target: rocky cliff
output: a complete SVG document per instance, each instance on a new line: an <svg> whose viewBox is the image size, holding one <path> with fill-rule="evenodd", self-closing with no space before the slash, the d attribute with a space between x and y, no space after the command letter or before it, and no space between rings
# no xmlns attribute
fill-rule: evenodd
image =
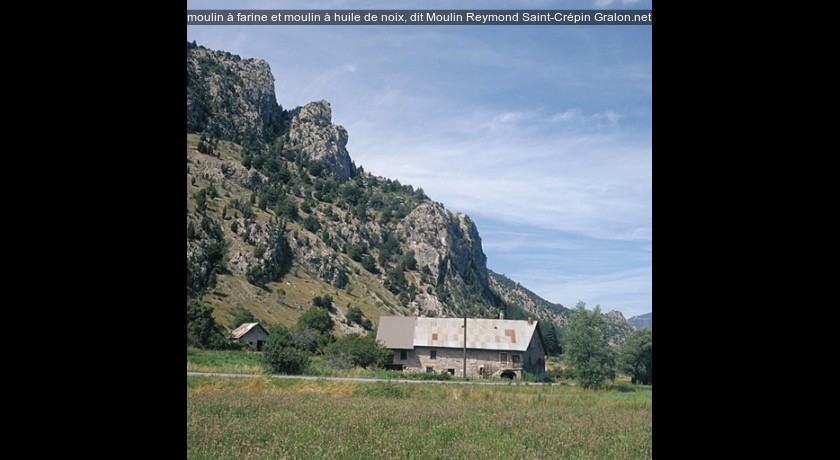
<svg viewBox="0 0 840 460"><path fill-rule="evenodd" d="M301 108L292 118L288 136L290 148L297 149L308 159L319 161L335 175L339 182L343 183L350 179L353 167L351 159L346 147L348 139L348 134L344 127L332 124L331 106L329 102L322 100L322 101L310 103Z"/></svg>
<svg viewBox="0 0 840 460"><path fill-rule="evenodd" d="M510 319L531 317L563 325L567 316L562 305L551 304L509 280L488 270L478 229L467 215L452 212L427 197L422 189L368 173L354 165L346 148L348 132L333 123L329 101L318 101L286 112L276 103L272 76L267 63L188 45L187 226L188 295L212 304L221 323L232 320L232 311L243 307L263 322L290 324L310 305L314 296L329 294L334 300L332 314L345 332L360 330L358 324L349 323L344 315L351 306L358 307L376 324L381 314L444 316L498 317L501 312Z"/></svg>
<svg viewBox="0 0 840 460"><path fill-rule="evenodd" d="M450 300L450 306L459 309L463 307L469 308L471 302L487 303L492 295L488 281L486 262L477 228L470 218L464 214L448 212L443 206L430 202L426 202L418 206L399 222L396 228L401 237L401 243L405 251L412 251L419 267L427 267L429 275L425 286L435 288L434 292L421 292L415 300L418 314L440 314L457 313L445 308L442 301Z"/></svg>
<svg viewBox="0 0 840 460"><path fill-rule="evenodd" d="M621 344L627 335L634 330L633 326L628 323L621 312L616 310L612 310L604 314L604 315L608 323L608 335L610 344L617 346Z"/></svg>
<svg viewBox="0 0 840 460"><path fill-rule="evenodd" d="M283 129L284 114L276 99L274 87L274 80L268 62L256 59L244 59L227 52L209 50L203 47L188 45L187 62L187 128L189 132L204 132L217 138L239 143L264 141L275 138Z"/></svg>

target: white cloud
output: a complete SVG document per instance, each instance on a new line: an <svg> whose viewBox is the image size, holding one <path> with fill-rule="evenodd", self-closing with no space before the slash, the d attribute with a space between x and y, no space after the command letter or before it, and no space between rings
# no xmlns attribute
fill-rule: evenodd
<svg viewBox="0 0 840 460"><path fill-rule="evenodd" d="M442 127L423 125L424 136L414 137L410 128L407 133L398 123L366 124L364 133L351 134L351 154L366 170L423 188L430 197L452 208L469 213L480 213L513 223L525 223L593 237L612 239L650 238L651 160L650 146L619 133L572 135L548 133L534 136L534 128L517 131L517 125L536 121L536 111L511 111L492 117L481 114L441 120ZM597 115L607 121L619 117L613 110ZM479 122L489 117L490 123Z"/></svg>
<svg viewBox="0 0 840 460"><path fill-rule="evenodd" d="M367 171L418 187L451 210L469 213L478 224L490 268L507 275L547 299L573 307L578 299L629 314L636 308L650 311L649 278L637 271L646 266L649 274L652 231L651 97L650 28L634 27L282 27L190 26L187 38L207 47L268 61L275 76L278 101L286 109L323 99L331 101L334 123L343 125L349 132L348 150L355 163ZM562 8L591 7L589 0L549 6ZM323 8L358 7L352 2L335 2ZM599 3L609 5L645 3L617 0ZM539 8L540 0L514 6Z"/></svg>
<svg viewBox="0 0 840 460"><path fill-rule="evenodd" d="M619 121L626 116L611 109L589 115L585 114L580 108L570 108L563 112L556 114L549 119L560 127L577 131L584 131L593 132L600 131L604 132L619 129Z"/></svg>

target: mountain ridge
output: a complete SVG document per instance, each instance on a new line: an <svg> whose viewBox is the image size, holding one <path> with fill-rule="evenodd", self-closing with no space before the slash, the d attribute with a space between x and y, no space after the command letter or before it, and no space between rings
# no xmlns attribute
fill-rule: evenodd
<svg viewBox="0 0 840 460"><path fill-rule="evenodd" d="M640 315L638 315L631 317L626 321L637 329L648 327L652 328L652 312L651 312Z"/></svg>
<svg viewBox="0 0 840 460"><path fill-rule="evenodd" d="M211 303L221 323L229 326L236 309L250 309L259 320L290 325L310 303L311 297L328 294L335 300L332 313L343 332L361 331L360 325L347 321L346 312L353 305L375 322L384 314L443 316L505 317L519 320L530 316L562 326L568 318L568 308L545 300L511 280L488 269L477 226L467 215L450 211L425 195L422 189L370 174L355 165L345 147L349 136L345 128L332 124L330 103L322 99L288 111L278 104L268 63L207 49L192 43L187 46L188 85L187 186L187 275L189 296ZM617 342L632 329L619 312L620 320L613 315Z"/></svg>

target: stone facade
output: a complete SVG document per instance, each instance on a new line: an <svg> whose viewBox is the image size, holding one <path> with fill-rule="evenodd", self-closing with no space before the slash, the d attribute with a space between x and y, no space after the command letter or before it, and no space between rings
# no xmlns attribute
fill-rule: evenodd
<svg viewBox="0 0 840 460"><path fill-rule="evenodd" d="M472 378L489 377L499 377L505 371L513 372L517 378L523 378L523 371L536 376L545 376L545 351L537 334L534 334L526 351L467 349L467 376ZM464 358L463 348L424 347L416 347L410 350L394 350L393 364L402 366L405 371L427 372L431 371L436 373L449 372L458 377L463 376Z"/></svg>

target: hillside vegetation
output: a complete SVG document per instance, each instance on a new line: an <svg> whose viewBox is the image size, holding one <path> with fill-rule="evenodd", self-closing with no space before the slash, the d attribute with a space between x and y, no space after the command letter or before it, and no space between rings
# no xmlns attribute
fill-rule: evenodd
<svg viewBox="0 0 840 460"><path fill-rule="evenodd" d="M212 306L217 323L233 329L236 313L247 309L260 322L292 326L303 312L312 307L312 298L330 294L337 333L366 332L356 311L348 320L348 310L355 307L376 326L381 315L462 316L517 319L532 317L561 327L568 317L568 308L545 301L515 282L488 269L478 230L469 216L449 211L426 195L422 188L371 175L353 162L346 148L348 133L343 127L332 124L330 102L318 101L287 111L277 104L270 67L264 62L209 49L188 43L187 74L186 194L187 296ZM617 342L633 327L615 317Z"/></svg>

